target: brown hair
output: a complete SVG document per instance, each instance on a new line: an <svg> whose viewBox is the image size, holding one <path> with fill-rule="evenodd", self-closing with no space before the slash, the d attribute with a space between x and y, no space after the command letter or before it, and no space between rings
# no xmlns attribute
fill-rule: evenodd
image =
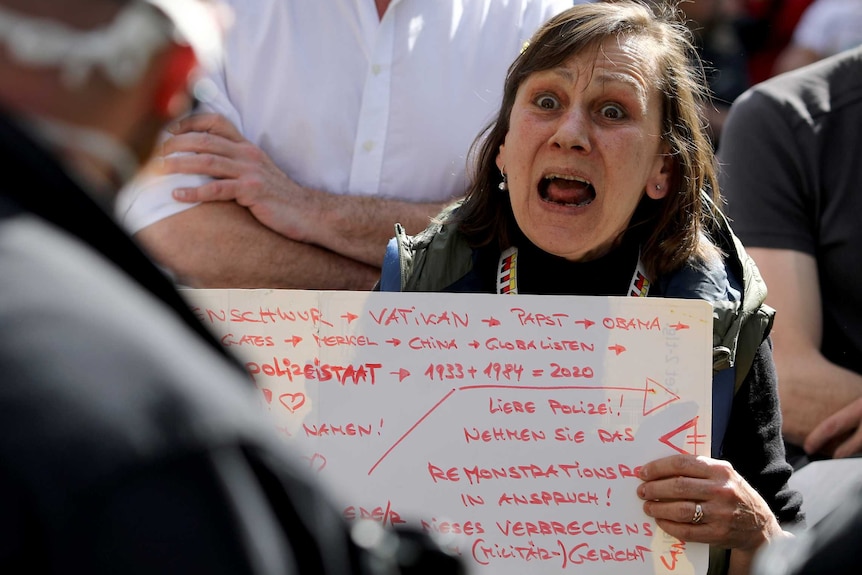
<svg viewBox="0 0 862 575"><path fill-rule="evenodd" d="M680 19L679 10L668 4L648 4L634 0L619 0L579 4L552 18L539 29L509 69L505 82L503 99L497 118L484 129L474 143L471 152L471 184L464 203L452 218L471 246L478 247L497 242L501 249L509 245L507 229L511 211L509 196L498 191L501 176L494 161L509 129L509 120L519 87L530 74L559 66L573 55L587 49L595 49L607 38L638 36L652 40L659 76L654 80L663 105L662 135L673 161L671 187L664 198L656 201L644 196L629 226L645 229L641 258L654 279L679 268L693 256L702 260L713 259L718 253L707 237L718 214L718 191L713 150L701 117L701 106L708 96L703 72L688 30Z"/></svg>

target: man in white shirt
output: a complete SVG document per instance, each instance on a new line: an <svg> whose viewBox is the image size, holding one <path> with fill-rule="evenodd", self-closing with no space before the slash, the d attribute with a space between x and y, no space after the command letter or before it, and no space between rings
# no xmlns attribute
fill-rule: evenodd
<svg viewBox="0 0 862 575"><path fill-rule="evenodd" d="M163 169L177 174L144 181L124 191L117 212L127 227L181 283L198 287L252 287L368 290L376 281L387 241L396 221L418 233L444 205L465 191L469 145L497 110L506 69L532 34L546 19L573 5L571 0L330 0L288 3L281 0L232 0L236 18L228 37L227 53L221 74L213 75L212 93L203 95L211 114L194 116L177 124L163 147ZM178 201L229 200L182 204Z"/></svg>

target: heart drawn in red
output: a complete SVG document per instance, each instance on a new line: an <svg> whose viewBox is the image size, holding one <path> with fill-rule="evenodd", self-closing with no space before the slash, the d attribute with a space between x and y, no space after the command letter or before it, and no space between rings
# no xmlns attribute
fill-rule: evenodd
<svg viewBox="0 0 862 575"><path fill-rule="evenodd" d="M286 393L279 396L279 400L285 408L294 413L306 403L306 397L304 393Z"/></svg>

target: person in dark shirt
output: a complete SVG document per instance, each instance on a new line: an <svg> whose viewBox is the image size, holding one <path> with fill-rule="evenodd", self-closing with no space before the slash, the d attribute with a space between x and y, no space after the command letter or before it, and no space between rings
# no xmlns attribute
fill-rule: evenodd
<svg viewBox="0 0 862 575"><path fill-rule="evenodd" d="M861 278L857 264L862 234L857 215L862 209L859 129L862 124L862 48L856 48L775 77L750 89L733 104L718 153L721 165L720 183L735 230L748 248L769 287L768 304L778 311L773 337L781 403L783 433L788 445L788 458L798 469L811 459L853 456L862 451L862 307L857 286Z"/></svg>

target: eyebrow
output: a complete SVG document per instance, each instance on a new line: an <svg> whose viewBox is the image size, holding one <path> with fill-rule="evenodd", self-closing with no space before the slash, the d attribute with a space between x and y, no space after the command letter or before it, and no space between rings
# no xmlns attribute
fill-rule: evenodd
<svg viewBox="0 0 862 575"><path fill-rule="evenodd" d="M594 79L604 83L621 84L629 87L636 91L642 97L646 97L646 91L644 86L629 74L607 70L605 69L599 71L593 70ZM566 81L574 83L577 80L576 75L569 69L565 67L558 67L548 70L553 74L561 78Z"/></svg>
<svg viewBox="0 0 862 575"><path fill-rule="evenodd" d="M568 68L564 67L557 67L550 70L553 74L561 77L565 80L570 82L574 82L576 80L575 75Z"/></svg>
<svg viewBox="0 0 862 575"><path fill-rule="evenodd" d="M644 85L628 74L603 70L603 71L596 73L595 79L604 84L621 84L629 87L636 91L641 97L646 97L646 89Z"/></svg>

